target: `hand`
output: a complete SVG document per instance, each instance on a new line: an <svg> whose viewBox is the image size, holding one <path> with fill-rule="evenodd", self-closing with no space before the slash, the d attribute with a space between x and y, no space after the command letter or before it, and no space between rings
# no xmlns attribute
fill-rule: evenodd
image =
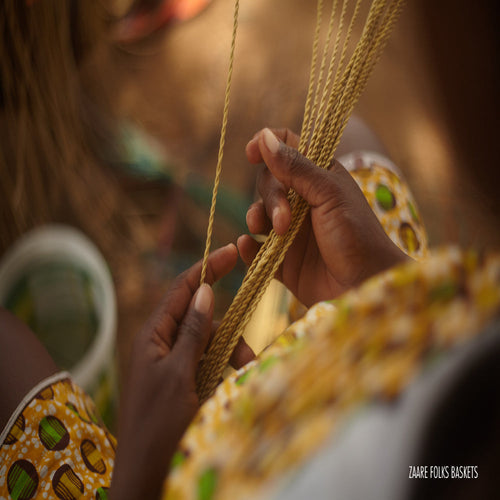
<svg viewBox="0 0 500 500"><path fill-rule="evenodd" d="M337 160L328 171L319 168L297 151L299 138L287 129L273 130L263 129L247 144L246 153L250 163L266 163L258 177L257 186L262 199L252 205L247 212L247 224L251 234L268 233L271 227L280 235L286 234L291 221L291 211L286 195L290 187L308 202L311 209L276 276L308 307L319 301L331 299L375 274L409 258L388 237L355 181ZM248 264L254 259L260 245L247 234L238 238L238 249L243 260Z"/></svg>
<svg viewBox="0 0 500 500"><path fill-rule="evenodd" d="M177 278L161 304L135 339L129 378L119 420L119 443L111 491L112 499L127 499L158 498L171 459L181 438L199 406L195 383L195 376L199 361L209 341L213 326L212 322L214 299L211 287L206 283L198 288L201 271L200 262ZM232 270L237 260L237 249L231 244L212 253L208 259L207 282L212 284ZM242 365L254 357L252 351L243 342L231 358Z"/></svg>

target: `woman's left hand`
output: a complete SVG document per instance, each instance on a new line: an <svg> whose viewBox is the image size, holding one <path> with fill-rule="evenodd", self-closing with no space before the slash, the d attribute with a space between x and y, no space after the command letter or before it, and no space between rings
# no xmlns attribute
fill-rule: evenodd
<svg viewBox="0 0 500 500"><path fill-rule="evenodd" d="M255 164L264 163L258 178L257 187L262 198L251 206L247 214L248 229L255 234L267 234L272 227L278 235L284 235L290 227L292 216L287 194L291 187L309 204L310 209L302 225L275 276L308 308L318 301L333 299L351 288L358 286L367 279L393 266L406 261L410 258L389 238L358 185L346 169L336 160L329 171L321 169L297 151L299 137L286 129L271 130L263 129L248 144L246 150L248 160ZM238 247L243 261L250 266L261 245L249 235L243 235L238 240Z"/></svg>
<svg viewBox="0 0 500 500"><path fill-rule="evenodd" d="M199 361L208 344L213 327L212 320L214 304L214 297L210 285L232 270L237 260L237 249L231 244L212 253L208 259L207 283L199 287L201 262L178 277L166 295L164 300L135 339L129 378L119 418L119 443L111 492L113 499L158 498L171 459L182 436L200 406L196 392L195 377ZM255 357L249 347L242 342L233 356L242 365Z"/></svg>

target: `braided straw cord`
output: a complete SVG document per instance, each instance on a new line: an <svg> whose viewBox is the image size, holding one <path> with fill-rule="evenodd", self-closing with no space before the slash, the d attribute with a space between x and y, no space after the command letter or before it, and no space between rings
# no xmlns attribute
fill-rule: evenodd
<svg viewBox="0 0 500 500"><path fill-rule="evenodd" d="M354 23L359 14L362 0L356 0L347 28L344 29L349 0L343 0L337 27L337 35L328 66L326 78L324 74L332 37L332 27L338 0L333 0L332 11L319 73L317 67L320 33L324 0L318 0L317 22L313 45L310 80L306 101L299 151L321 168L326 168L330 165L344 129L356 103L365 87L369 76L381 53L401 10L404 0L372 0L361 36L354 49L350 58L346 61ZM206 400L214 391L234 349L258 303L278 269L309 211L307 203L291 189L288 196L292 214L292 222L286 234L280 237L272 230L253 261L238 292L223 319L197 374L197 389L201 401Z"/></svg>
<svg viewBox="0 0 500 500"><path fill-rule="evenodd" d="M311 132L312 128L314 112L313 99L317 99L313 94L316 77L319 41L321 30L324 0L318 0L316 26L313 42L312 55L308 90L306 100L302 128L302 132L299 144L299 150L302 152L307 144L307 140ZM333 19L334 9L332 9L332 17ZM334 8L336 5L336 0L335 2ZM319 89L319 83L317 87Z"/></svg>
<svg viewBox="0 0 500 500"><path fill-rule="evenodd" d="M200 281L200 285L205 282L207 270L208 260L211 244L215 215L216 202L222 169L222 164L225 141L228 119L231 88L234 62L234 56L236 44L236 37L238 28L239 6L239 0L235 0L233 25L229 64L225 93L223 115L217 163L210 211L204 255L202 263L202 269Z"/></svg>

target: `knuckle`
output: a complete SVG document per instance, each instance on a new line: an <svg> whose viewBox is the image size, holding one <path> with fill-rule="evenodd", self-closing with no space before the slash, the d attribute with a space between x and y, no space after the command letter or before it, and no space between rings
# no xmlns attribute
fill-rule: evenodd
<svg viewBox="0 0 500 500"><path fill-rule="evenodd" d="M258 200L250 205L247 211L247 214L254 213L261 210L262 200Z"/></svg>
<svg viewBox="0 0 500 500"><path fill-rule="evenodd" d="M291 185L294 178L300 175L303 170L303 158L301 154L295 149L287 146L283 148L283 160L287 167L285 174L286 177L285 182L286 184Z"/></svg>
<svg viewBox="0 0 500 500"><path fill-rule="evenodd" d="M286 149L286 158L292 172L293 172L299 169L302 170L303 168L303 158L297 149L288 147Z"/></svg>
<svg viewBox="0 0 500 500"><path fill-rule="evenodd" d="M292 179L303 179L310 176L311 172L307 163L308 161L297 149L291 148L287 148L287 161L289 168L289 172L290 184L292 184Z"/></svg>

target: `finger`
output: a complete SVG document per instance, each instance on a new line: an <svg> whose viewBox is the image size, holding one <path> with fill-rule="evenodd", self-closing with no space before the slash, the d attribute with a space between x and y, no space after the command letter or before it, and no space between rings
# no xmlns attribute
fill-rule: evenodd
<svg viewBox="0 0 500 500"><path fill-rule="evenodd" d="M202 261L200 261L176 278L167 295L163 303L178 322L182 319L185 313L187 307L193 295L199 287L202 267ZM209 255L207 265L206 282L211 285L230 272L234 267L237 261L238 253L235 245L232 243L216 250ZM176 302L183 305L183 307L175 307Z"/></svg>
<svg viewBox="0 0 500 500"><path fill-rule="evenodd" d="M266 167L258 174L257 185L259 193L262 198L267 216L272 221L272 225L277 234L282 235L286 233L291 221L291 212L287 196L287 190L281 182L277 180Z"/></svg>
<svg viewBox="0 0 500 500"><path fill-rule="evenodd" d="M265 129L262 129L254 135L254 136L249 142L246 147L246 152L247 158L250 163L256 164L260 163L264 161L261 152L259 148L259 140L260 136ZM293 148L298 148L300 139L298 135L286 128L273 129L273 127L272 131L279 139L289 146Z"/></svg>
<svg viewBox="0 0 500 500"><path fill-rule="evenodd" d="M198 288L201 274L202 262L200 261L189 269L177 277L169 289L164 299L151 318L148 327L145 331L152 332L159 337L167 346L172 347L175 335L178 327L185 315L194 294ZM238 256L238 252L234 244L230 244L211 253L208 259L208 263L206 280L208 284L212 284L230 272L234 267L237 261Z"/></svg>
<svg viewBox="0 0 500 500"><path fill-rule="evenodd" d="M211 285L229 273L234 267L236 265L238 253L234 244L230 243L224 247L219 248L210 254L208 259L207 266L206 282ZM201 275L202 262L201 260L188 270L186 278L187 281L192 288L193 292L198 288Z"/></svg>
<svg viewBox="0 0 500 500"><path fill-rule="evenodd" d="M291 187L313 207L317 207L326 202L331 200L334 195L342 193L338 182L342 182L345 175L345 170L337 161L334 166L336 176L318 167L294 149L281 142L269 129L264 129L259 138L259 147L264 160L268 168L275 177L287 187Z"/></svg>
<svg viewBox="0 0 500 500"><path fill-rule="evenodd" d="M233 368L238 369L245 365L249 362L255 359L255 354L251 348L250 348L242 336L240 338L237 345L230 358L230 364Z"/></svg>
<svg viewBox="0 0 500 500"><path fill-rule="evenodd" d="M246 216L246 221L249 231L254 234L268 234L272 228L272 224L266 213L266 211L262 200L254 203L249 207Z"/></svg>
<svg viewBox="0 0 500 500"><path fill-rule="evenodd" d="M214 297L212 289L208 284L202 284L196 292L184 317L177 331L177 338L172 351L173 356L194 376L199 361L208 343L211 331L214 303Z"/></svg>
<svg viewBox="0 0 500 500"><path fill-rule="evenodd" d="M251 236L247 235L243 235L238 238L237 243L238 250L241 258L246 265L250 267L250 265L257 254L260 248L261 244L254 240Z"/></svg>
<svg viewBox="0 0 500 500"><path fill-rule="evenodd" d="M249 235L243 235L238 238L237 243L238 250L241 258L244 263L248 266L250 266L260 249L262 244L255 240ZM282 266L280 266L277 271L274 277L282 282Z"/></svg>

